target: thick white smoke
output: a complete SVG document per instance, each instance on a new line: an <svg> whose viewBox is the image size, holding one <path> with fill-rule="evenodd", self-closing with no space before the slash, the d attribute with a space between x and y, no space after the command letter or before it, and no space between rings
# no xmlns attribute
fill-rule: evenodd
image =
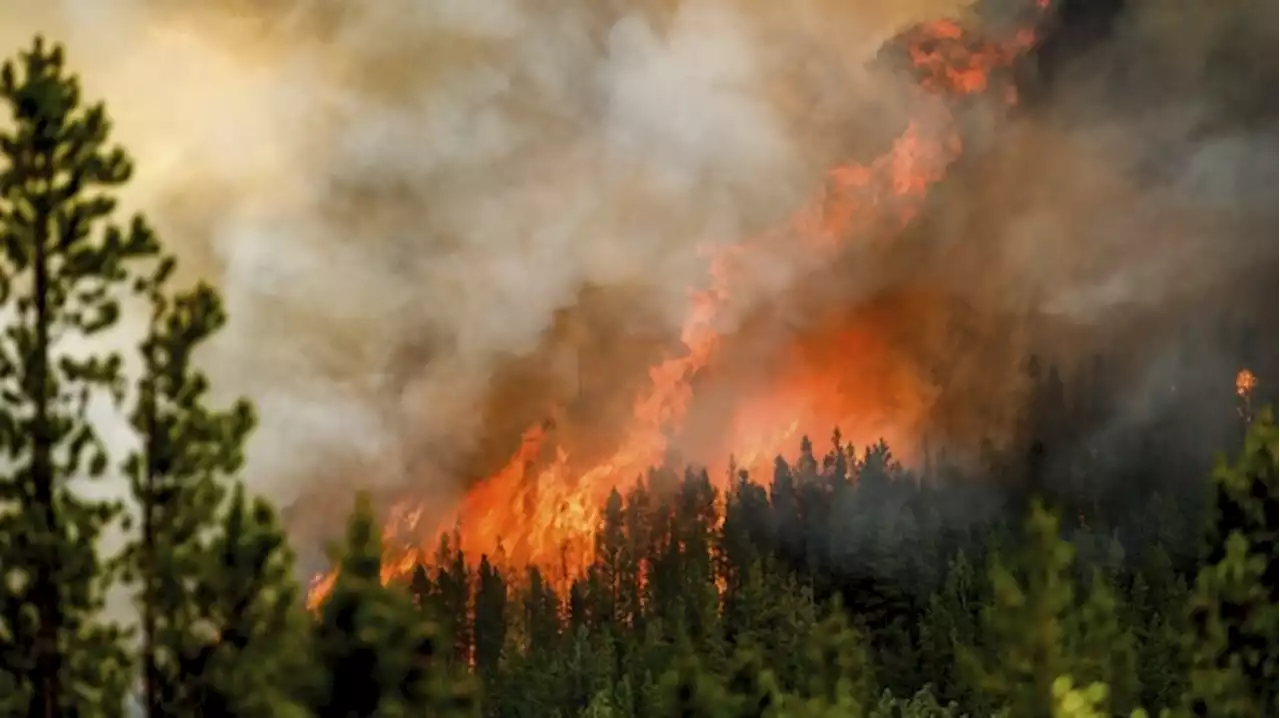
<svg viewBox="0 0 1280 718"><path fill-rule="evenodd" d="M618 288L638 296L645 312L620 312L612 319L624 327L642 313L674 329L683 318L686 290L703 276L698 243L736 240L783 217L821 182L821 170L838 159L860 100L894 97L862 68L883 41L909 24L956 10L954 0L774 3L702 0L674 3L383 0L377 3L306 0L203 5L155 0L9 0L0 7L0 45L10 55L38 32L64 44L90 98L106 99L120 140L137 159L137 177L125 193L127 209L147 212L188 272L220 286L233 320L203 358L220 394L251 396L263 420L250 448L247 475L253 487L286 506L337 485L389 486L412 480L448 496L460 488L456 468L487 420L480 410L496 369L539 348L558 311L573 306L584 287ZM116 424L103 430L121 444L129 434Z"/></svg>

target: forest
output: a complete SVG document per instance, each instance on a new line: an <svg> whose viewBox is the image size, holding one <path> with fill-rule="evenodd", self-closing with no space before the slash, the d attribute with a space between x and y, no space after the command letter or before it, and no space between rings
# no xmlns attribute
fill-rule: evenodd
<svg viewBox="0 0 1280 718"><path fill-rule="evenodd" d="M38 39L0 72L0 240L3 244L0 437L0 716L367 716L909 718L1271 715L1277 711L1277 426L1266 405L1272 393L1245 367L1197 405L1226 429L1192 443L1172 424L1095 446L1083 426L1110 411L1116 372L1102 356L1085 367L1059 368L1028 356L1024 371L1034 389L1009 447L983 446L979 467L930 455L918 469L903 466L889 445L855 446L839 434L803 439L796 461L777 459L769 476L733 471L726 491L702 469L674 461L607 499L589 567L579 576L508 567L501 556L466 557L456 535L441 535L435 560L415 568L407 585L382 583L379 517L368 495L357 500L335 556L340 573L323 603L309 612L285 530L272 505L250 493L240 476L256 413L249 399L220 406L192 354L228 323L227 311L213 287L176 282L177 259L142 217L118 224L115 196L131 178L132 160L112 142L106 108L85 101L59 46ZM136 353L69 353L66 342L118 332L122 301L145 305L149 319ZM123 407L138 440L132 454L115 467L88 413L97 399ZM130 594L137 620L116 620L103 612L109 592ZM128 500L90 489L113 473L128 477ZM135 536L118 552L99 551L99 542L120 523Z"/></svg>

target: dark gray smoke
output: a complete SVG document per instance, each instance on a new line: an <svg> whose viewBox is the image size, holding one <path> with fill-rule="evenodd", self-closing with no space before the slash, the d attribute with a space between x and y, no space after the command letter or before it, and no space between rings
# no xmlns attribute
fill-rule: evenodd
<svg viewBox="0 0 1280 718"><path fill-rule="evenodd" d="M1232 410L1236 372L1247 367L1260 377L1255 404L1275 394L1277 333L1277 228L1276 7L1263 2L1195 3L1133 2L1063 2L1057 6L1043 42L1020 69L1023 103L1017 117L974 133L971 150L937 196L937 203L904 244L897 269L903 285L943 286L971 318L956 351L923 361L950 365L950 386L939 406L939 420L962 421L976 413L1017 414L998 410L1011 396L998 387L1016 376L1028 353L1059 365L1068 379L1099 354L1111 358L1117 379L1111 411L1091 419L1095 446L1160 426L1180 432L1207 454L1239 420ZM966 357L980 357L965 371Z"/></svg>

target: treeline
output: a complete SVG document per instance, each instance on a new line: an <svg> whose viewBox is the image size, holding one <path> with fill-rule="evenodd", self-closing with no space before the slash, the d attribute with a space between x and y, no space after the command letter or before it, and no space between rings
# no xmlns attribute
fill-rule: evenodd
<svg viewBox="0 0 1280 718"><path fill-rule="evenodd" d="M1060 382L1050 370L1014 453L989 452L983 471L1027 492L992 492L940 461L919 477L903 469L883 444L858 452L836 437L823 453L806 442L796 463L778 461L771 477L739 476L722 496L704 472L657 468L629 491L609 496L590 567L568 586L534 569L512 573L497 556L469 564L446 536L432 565L418 567L407 587L380 585L380 537L370 505L360 502L349 524L337 582L316 615L305 612L288 545L271 507L248 496L237 476L255 415L247 401L215 408L191 354L226 322L218 295L207 285L179 289L172 280L176 263L141 218L115 226L111 192L129 179L130 160L111 144L103 107L84 105L59 49L38 41L0 71L0 243L0 303L6 316L0 350L0 715L29 716L702 716L1083 716L1166 710L1175 715L1254 716L1276 712L1276 427L1266 416L1254 424L1234 463L1220 466L1202 501L1203 482L1163 492L1157 475L1139 500L1114 501L1114 488L1064 456L1097 457L1061 426ZM85 349L123 343L117 321L126 305L148 310L138 346L126 354ZM137 441L108 450L88 416L115 409ZM129 591L137 620L114 623L102 609L108 589ZM102 499L102 476L128 478L128 498ZM102 550L103 534L119 524L129 539L120 552Z"/></svg>
<svg viewBox="0 0 1280 718"><path fill-rule="evenodd" d="M484 713L495 716L947 716L1128 715L1141 709L1169 709L1176 715L1263 715L1276 709L1276 430L1267 419L1255 425L1237 462L1216 471L1207 540L1151 539L1126 552L1124 535L1189 524L1172 503L1155 499L1123 525L1104 525L1105 516L1077 513L1064 520L1033 500L1026 522L1004 522L1005 509L976 517L972 490L929 485L901 468L883 445L860 452L837 444L819 458L806 441L795 465L779 460L767 485L743 476L720 498L705 473L656 470L630 491L609 497L588 573L559 592L538 569L507 576L485 558L473 573L447 538L432 565L416 569L410 587L425 620L435 621L449 638L448 661L459 670L472 668L485 687ZM1197 560L1179 560L1190 544L1204 547Z"/></svg>

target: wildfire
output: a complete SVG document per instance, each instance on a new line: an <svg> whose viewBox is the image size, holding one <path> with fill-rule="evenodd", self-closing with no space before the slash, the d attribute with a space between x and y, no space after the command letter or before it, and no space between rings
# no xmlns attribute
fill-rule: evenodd
<svg viewBox="0 0 1280 718"><path fill-rule="evenodd" d="M1242 399L1248 399L1257 385L1257 381L1256 377L1248 368L1239 370L1237 374L1235 382L1236 393Z"/></svg>
<svg viewBox="0 0 1280 718"><path fill-rule="evenodd" d="M749 242L708 248L709 280L706 288L691 292L689 313L681 335L684 352L649 369L650 388L635 400L632 423L612 456L584 471L574 471L567 447L556 445L547 425L526 429L520 446L500 471L473 487L442 528L460 527L461 550L470 558L499 555L516 565L537 565L563 577L574 577L590 559L591 541L604 499L613 488L626 486L662 461L669 447L668 438L683 428L693 395L691 379L717 355L722 339L716 324L727 304L750 282L750 258L768 257L771 252L807 253L817 265L834 257L846 242L874 229L906 225L913 217L927 193L961 152L961 139L949 117L912 121L885 154L866 164L848 164L829 170L825 191L801 208L785 226ZM744 468L754 468L796 444L800 433L827 433L837 426L848 426L859 408L821 399L832 385L809 377L784 377L775 388L734 411L727 448ZM1019 31L1009 43L975 41L953 20L939 20L914 29L907 37L908 55L926 92L960 97L989 91L995 70L1009 65L1034 39L1030 30ZM421 502L405 501L392 507L384 533L383 582L405 576L417 563L430 561L434 538L424 545L419 524L425 511ZM308 606L318 606L331 589L336 574L317 576L308 595ZM1004 98L1017 101L1009 83Z"/></svg>
<svg viewBox="0 0 1280 718"><path fill-rule="evenodd" d="M1243 420L1247 422L1252 420L1252 395L1257 385L1257 378L1248 368L1243 368L1238 371L1235 381L1235 391L1240 400L1240 405L1237 410Z"/></svg>

